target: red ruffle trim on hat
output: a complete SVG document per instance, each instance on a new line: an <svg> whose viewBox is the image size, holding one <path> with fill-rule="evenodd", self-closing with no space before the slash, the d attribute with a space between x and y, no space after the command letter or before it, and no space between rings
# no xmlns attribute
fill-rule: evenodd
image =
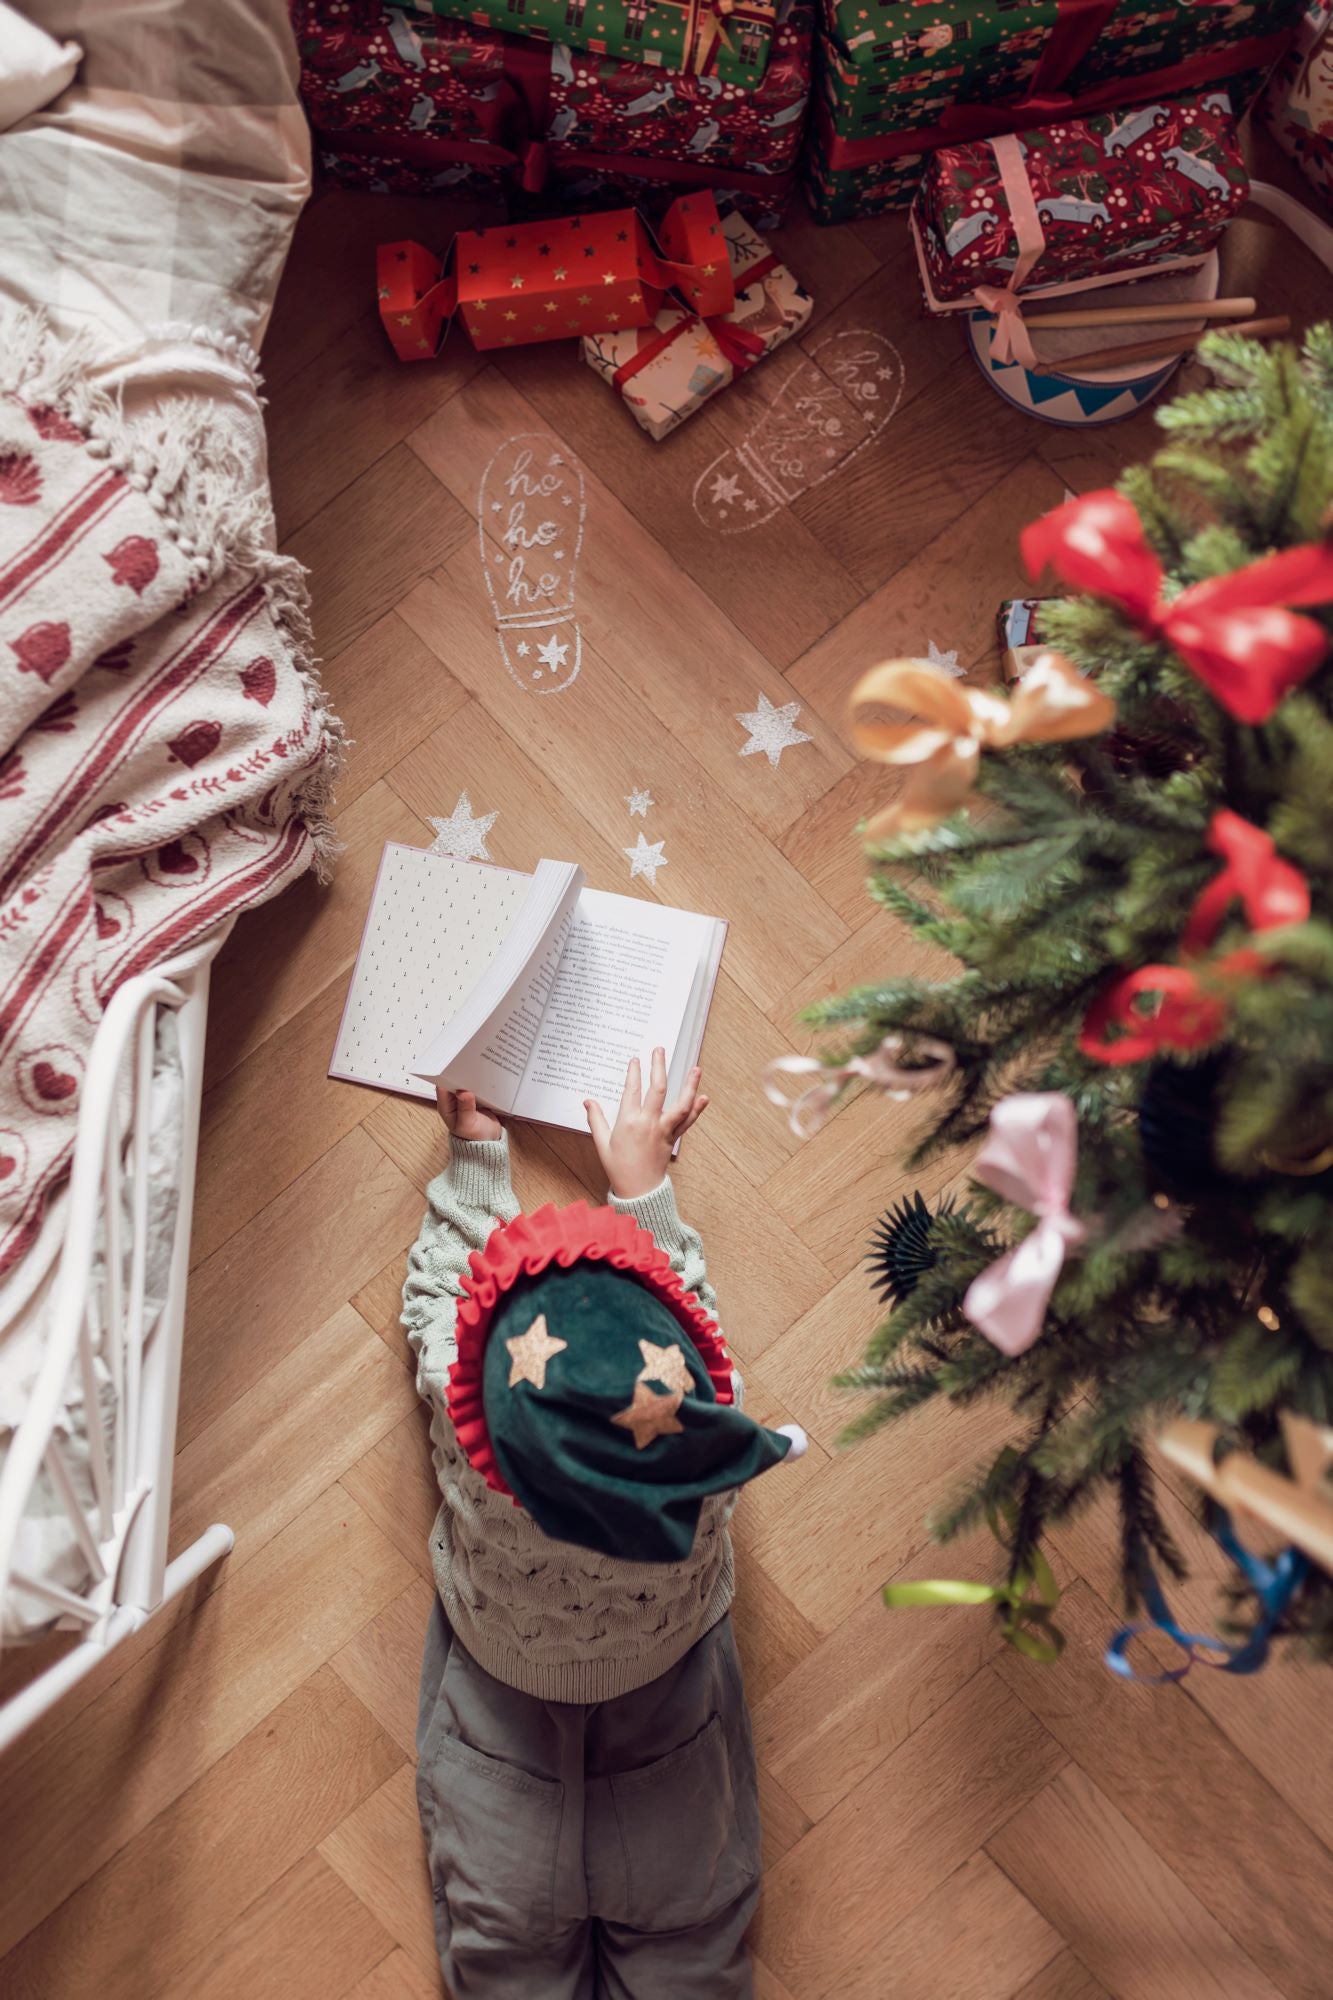
<svg viewBox="0 0 1333 2000"><path fill-rule="evenodd" d="M602 1261L636 1279L670 1311L704 1362L719 1403L733 1403L732 1364L718 1327L693 1293L689 1293L650 1233L640 1228L631 1216L606 1205L592 1210L583 1201L558 1209L551 1204L495 1228L483 1250L471 1252L456 1320L457 1359L450 1368L444 1402L460 1445L472 1466L494 1491L513 1495L501 1475L486 1422L483 1392L486 1345L497 1305L523 1275L536 1276L553 1264L566 1269L581 1260Z"/></svg>

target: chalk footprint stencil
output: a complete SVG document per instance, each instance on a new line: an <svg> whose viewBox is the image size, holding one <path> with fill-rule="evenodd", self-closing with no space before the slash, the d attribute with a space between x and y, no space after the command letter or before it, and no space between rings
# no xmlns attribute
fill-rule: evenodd
<svg viewBox="0 0 1333 2000"><path fill-rule="evenodd" d="M897 349L880 334L853 328L829 336L812 347L747 438L714 459L697 479L692 496L696 513L713 533L739 535L763 525L782 507L847 466L881 434L902 401L905 369Z"/></svg>
<svg viewBox="0 0 1333 2000"><path fill-rule="evenodd" d="M510 438L498 449L483 473L478 502L479 545L482 567L495 618L502 659L509 674L526 693L551 694L566 691L577 678L581 664L581 635L575 614L574 588L586 517L586 497L582 468L552 435L527 432Z"/></svg>

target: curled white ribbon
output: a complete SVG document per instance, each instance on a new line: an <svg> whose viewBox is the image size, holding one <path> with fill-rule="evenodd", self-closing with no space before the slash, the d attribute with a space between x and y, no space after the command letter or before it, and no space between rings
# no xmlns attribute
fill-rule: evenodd
<svg viewBox="0 0 1333 2000"><path fill-rule="evenodd" d="M1045 1312L1068 1251L1086 1238L1086 1227L1070 1214L1068 1204L1074 1181L1077 1153L1077 1117L1071 1101L1061 1093L1016 1093L993 1108L988 1136L971 1169L973 1177L1037 1218L1037 1225L1025 1239L981 1273L970 1285L963 1302L963 1313L1001 1351L1013 1357L1027 1350L1039 1336Z"/></svg>
<svg viewBox="0 0 1333 2000"><path fill-rule="evenodd" d="M955 1064L954 1052L948 1045L926 1036L887 1035L873 1052L832 1067L811 1056L790 1055L776 1058L766 1066L763 1077L763 1091L770 1102L787 1111L789 1128L798 1139L815 1135L827 1121L835 1101L849 1082L861 1079L894 1099L903 1100L943 1080ZM778 1080L783 1075L818 1077L817 1081L791 1099ZM897 1059L905 1052L915 1059L916 1066L907 1068Z"/></svg>

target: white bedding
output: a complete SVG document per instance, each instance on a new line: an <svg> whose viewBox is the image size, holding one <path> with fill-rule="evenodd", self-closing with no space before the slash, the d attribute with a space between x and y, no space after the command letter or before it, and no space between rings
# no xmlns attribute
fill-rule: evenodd
<svg viewBox="0 0 1333 2000"><path fill-rule="evenodd" d="M121 395L128 416L154 411L180 395L207 398L218 425L228 430L247 483L266 490L266 455L255 359L298 215L309 191L309 134L296 92L297 62L284 0L25 0L25 14L60 43L78 43L85 54L71 85L46 106L0 134L0 304L41 308L60 334L87 336L97 381ZM59 1199L27 1260L0 1295L0 1459L21 1413L40 1356L51 1275L64 1231ZM169 1254L179 1162L180 1066L170 1055L175 1019L159 1036L153 1116L161 1121L150 1257ZM78 1591L88 1578L50 1487L38 1483L17 1553L18 1566ZM49 1624L50 1609L13 1592L0 1613L0 1638ZM89 1500L83 1412L76 1396L65 1408L75 1480Z"/></svg>

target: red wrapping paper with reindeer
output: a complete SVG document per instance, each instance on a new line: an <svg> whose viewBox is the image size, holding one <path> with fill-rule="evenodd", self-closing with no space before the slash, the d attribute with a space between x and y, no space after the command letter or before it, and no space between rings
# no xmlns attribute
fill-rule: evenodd
<svg viewBox="0 0 1333 2000"><path fill-rule="evenodd" d="M1196 261L1212 247L1247 195L1248 183L1225 91L1058 123L1024 133L940 148L930 159L912 212L929 304L936 307L975 301L996 311L1020 291L1097 283L1115 273Z"/></svg>
<svg viewBox="0 0 1333 2000"><path fill-rule="evenodd" d="M629 330L607 329L583 339L583 356L590 366L615 386L640 426L656 439L663 439L736 377L798 332L810 318L814 300L738 212L723 217L722 228L735 289L735 306L725 315L701 316L668 300L651 325Z"/></svg>
<svg viewBox="0 0 1333 2000"><path fill-rule="evenodd" d="M708 316L728 311L735 299L716 203L710 193L696 193L673 201L659 229L660 252L636 210L627 209L462 232L453 241L453 274L445 276L439 260L421 246L408 242L379 246L378 287L381 320L400 360L426 359L437 352L446 322L457 312L477 349L534 343L612 328L650 324L671 289L692 309Z"/></svg>

